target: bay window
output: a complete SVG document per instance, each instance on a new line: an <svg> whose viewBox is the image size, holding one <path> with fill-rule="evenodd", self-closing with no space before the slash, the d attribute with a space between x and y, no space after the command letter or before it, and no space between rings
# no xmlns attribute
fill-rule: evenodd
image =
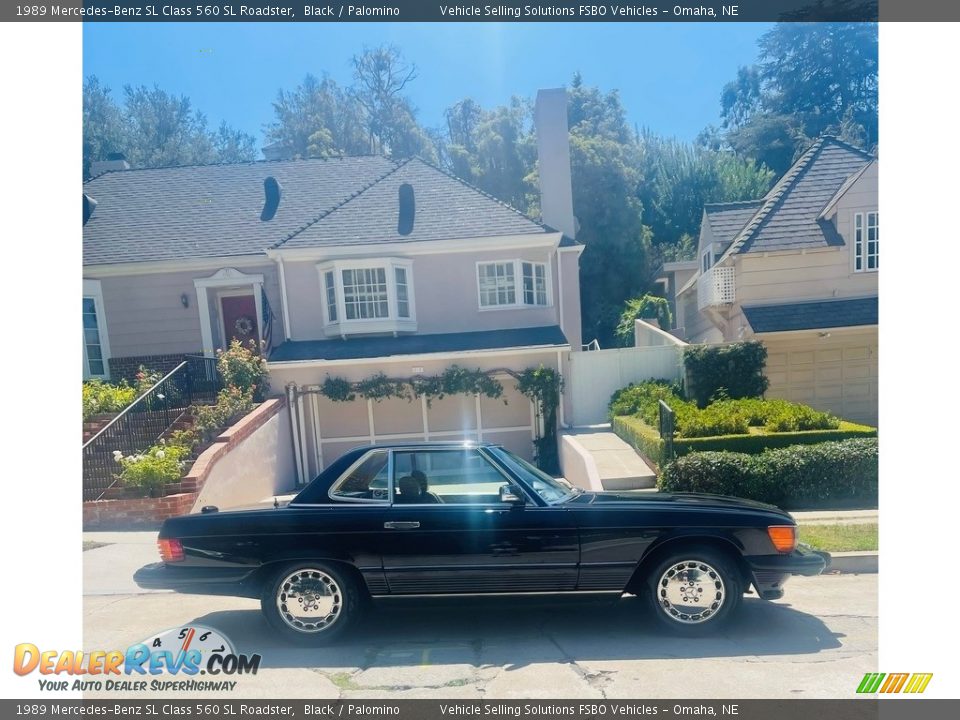
<svg viewBox="0 0 960 720"><path fill-rule="evenodd" d="M373 260L340 260L319 265L325 312L324 324L328 335L412 331L416 330L413 302L411 261L397 258L386 258Z"/></svg>
<svg viewBox="0 0 960 720"><path fill-rule="evenodd" d="M512 308L531 306L547 307L551 304L548 269L546 263L516 260L484 262L477 263L477 274L479 305L481 309Z"/></svg>

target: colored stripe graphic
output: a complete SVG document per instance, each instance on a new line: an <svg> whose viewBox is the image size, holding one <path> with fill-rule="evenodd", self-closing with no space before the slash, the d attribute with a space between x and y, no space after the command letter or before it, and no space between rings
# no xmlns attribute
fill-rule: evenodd
<svg viewBox="0 0 960 720"><path fill-rule="evenodd" d="M904 691L906 693L923 693L932 678L933 674L931 673L916 673L911 676L911 678Z"/></svg>
<svg viewBox="0 0 960 720"><path fill-rule="evenodd" d="M923 693L932 678L933 673L893 673L889 674L881 673L866 673L855 691L860 694L884 693L889 694L903 693L916 694Z"/></svg>
<svg viewBox="0 0 960 720"><path fill-rule="evenodd" d="M866 673L857 690L857 693L864 693L871 694L876 692L885 677L885 673Z"/></svg>
<svg viewBox="0 0 960 720"><path fill-rule="evenodd" d="M910 675L909 673L892 673L887 678L878 692L885 693L899 693L905 683Z"/></svg>

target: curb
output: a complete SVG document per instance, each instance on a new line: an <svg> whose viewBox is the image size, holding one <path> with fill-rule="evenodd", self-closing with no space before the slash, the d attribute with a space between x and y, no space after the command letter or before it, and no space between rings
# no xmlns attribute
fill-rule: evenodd
<svg viewBox="0 0 960 720"><path fill-rule="evenodd" d="M877 551L862 551L860 552L841 552L831 553L829 562L824 572L830 572L850 574L869 574L878 573L879 555Z"/></svg>

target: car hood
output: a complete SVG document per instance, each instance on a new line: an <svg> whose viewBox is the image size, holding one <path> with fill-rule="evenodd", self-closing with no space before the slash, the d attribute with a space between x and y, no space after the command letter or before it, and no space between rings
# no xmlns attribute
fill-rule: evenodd
<svg viewBox="0 0 960 720"><path fill-rule="evenodd" d="M660 509L690 507L709 509L749 510L770 512L791 519L790 514L774 505L752 500L729 496L701 493L635 492L585 492L570 501L577 504L597 505L613 503L626 506L646 507L652 509Z"/></svg>

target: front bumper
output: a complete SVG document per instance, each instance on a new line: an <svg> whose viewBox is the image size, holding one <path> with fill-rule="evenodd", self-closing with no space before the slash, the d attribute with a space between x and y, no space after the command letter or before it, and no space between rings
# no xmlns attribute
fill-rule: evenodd
<svg viewBox="0 0 960 720"><path fill-rule="evenodd" d="M140 588L154 590L170 590L182 593L239 596L249 596L252 591L248 581L252 573L251 568L180 567L159 562L144 566L135 572L134 580Z"/></svg>
<svg viewBox="0 0 960 720"><path fill-rule="evenodd" d="M753 579L753 583L760 597L767 600L780 599L783 595L783 584L791 575L814 576L821 574L829 562L829 554L815 552L802 546L792 553L775 555L746 556L744 559L749 567Z"/></svg>

